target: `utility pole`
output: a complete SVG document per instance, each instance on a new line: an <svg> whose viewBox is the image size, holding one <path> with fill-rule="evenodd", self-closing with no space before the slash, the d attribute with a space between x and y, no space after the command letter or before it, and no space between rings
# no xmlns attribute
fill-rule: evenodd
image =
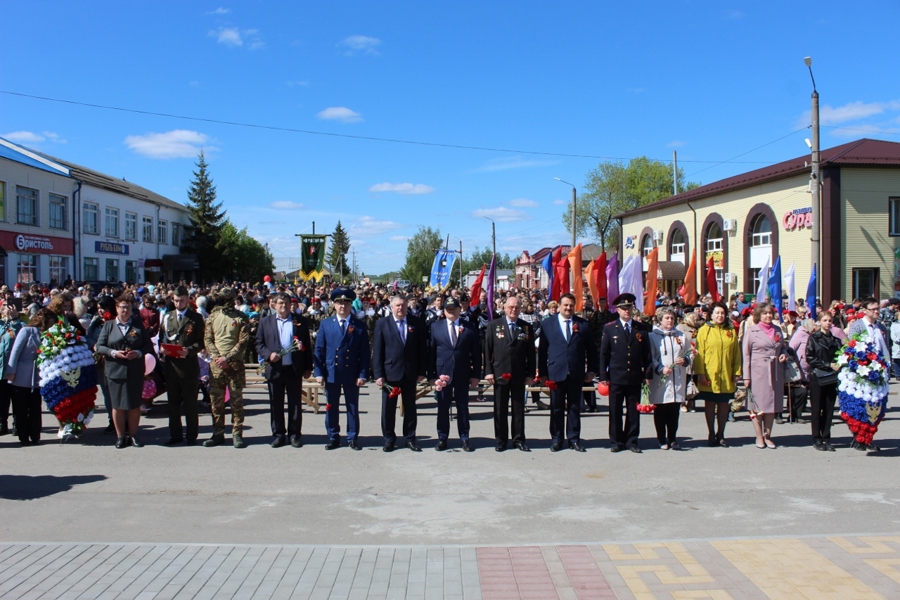
<svg viewBox="0 0 900 600"><path fill-rule="evenodd" d="M812 130L811 157L811 176L812 214L811 257L812 261L811 268L820 263L821 216L820 179L820 151L819 128L819 98L811 66L812 62L811 57L805 57L804 61L809 70L813 88L811 99L811 126ZM815 297L821 298L818 288ZM822 273L823 269L819 268L817 273ZM817 280L817 287L821 287Z"/></svg>
<svg viewBox="0 0 900 600"><path fill-rule="evenodd" d="M576 244L576 216L577 200L576 187L571 183L563 180L555 176L554 179L572 187L572 202L571 235L571 249L574 249Z"/></svg>
<svg viewBox="0 0 900 600"><path fill-rule="evenodd" d="M673 187L674 195L678 195L678 179L677 156L677 151L673 151Z"/></svg>
<svg viewBox="0 0 900 600"><path fill-rule="evenodd" d="M463 244L460 238L459 255L458 259L459 263L460 278L459 285L461 287L465 286L464 285L463 274Z"/></svg>

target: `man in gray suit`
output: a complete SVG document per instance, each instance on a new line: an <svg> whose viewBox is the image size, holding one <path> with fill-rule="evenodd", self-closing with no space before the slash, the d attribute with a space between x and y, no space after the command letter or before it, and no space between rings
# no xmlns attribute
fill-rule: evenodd
<svg viewBox="0 0 900 600"><path fill-rule="evenodd" d="M883 354L883 358L890 364L891 360L891 353L888 342L888 333L884 326L878 322L879 310L879 303L877 299L870 297L864 300L862 304L863 318L859 319L852 323L849 329L849 335L864 334L870 335L881 350Z"/></svg>

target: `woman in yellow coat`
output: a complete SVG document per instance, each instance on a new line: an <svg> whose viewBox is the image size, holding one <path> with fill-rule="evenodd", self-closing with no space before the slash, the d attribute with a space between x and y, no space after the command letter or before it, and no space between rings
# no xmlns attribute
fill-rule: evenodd
<svg viewBox="0 0 900 600"><path fill-rule="evenodd" d="M724 431L728 416L730 405L736 390L736 383L740 380L742 364L738 334L728 317L727 307L722 302L716 302L711 305L711 314L709 322L698 330L696 341L697 355L694 360L694 372L698 377L699 398L704 400L705 412L709 435L708 441L710 446L728 446L724 438Z"/></svg>

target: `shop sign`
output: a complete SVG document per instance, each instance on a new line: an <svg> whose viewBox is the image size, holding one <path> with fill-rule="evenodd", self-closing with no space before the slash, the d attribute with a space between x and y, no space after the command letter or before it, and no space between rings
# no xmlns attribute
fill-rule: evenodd
<svg viewBox="0 0 900 600"><path fill-rule="evenodd" d="M799 230L805 228L811 228L813 224L812 211L812 207L807 207L793 210L785 213L782 219L782 225L785 230L790 231Z"/></svg>
<svg viewBox="0 0 900 600"><path fill-rule="evenodd" d="M48 238L21 234L18 234L15 241L16 249L22 252L26 252L43 251L50 252L54 250L53 242Z"/></svg>
<svg viewBox="0 0 900 600"><path fill-rule="evenodd" d="M129 246L126 244L117 243L102 241L95 241L95 252L100 253L128 255L129 253Z"/></svg>
<svg viewBox="0 0 900 600"><path fill-rule="evenodd" d="M5 249L27 254L51 254L63 256L72 255L74 246L72 238L65 238L27 234L5 231L1 231L0 236L0 245Z"/></svg>

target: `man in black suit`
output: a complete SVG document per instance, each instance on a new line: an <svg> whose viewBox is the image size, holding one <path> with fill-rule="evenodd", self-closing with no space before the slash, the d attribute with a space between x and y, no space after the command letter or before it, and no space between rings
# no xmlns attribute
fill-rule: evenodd
<svg viewBox="0 0 900 600"><path fill-rule="evenodd" d="M204 332L205 325L202 317L189 307L189 292L185 286L177 286L174 292L174 310L168 311L161 321L159 334L160 354L164 362L164 372L168 402L169 424L169 439L164 445L172 446L185 441L187 445L195 445L198 435L198 412L199 372L198 353L204 349ZM183 412L186 428L186 438L182 431L181 418ZM173 346L179 347L176 351Z"/></svg>
<svg viewBox="0 0 900 600"><path fill-rule="evenodd" d="M551 394L551 404L550 431L552 439L551 452L562 450L563 435L568 441L569 447L579 452L585 452L580 439L580 408L582 396L582 387L593 380L592 365L596 364L597 349L591 337L588 321L575 315L575 296L567 292L560 297L558 315L548 317L542 322L539 346L538 372L540 377L554 384Z"/></svg>
<svg viewBox="0 0 900 600"><path fill-rule="evenodd" d="M605 325L601 339L599 377L601 381L609 385L609 434L612 452L619 452L627 448L636 453L642 453L638 443L640 422L637 407L640 402L642 384L650 380L652 358L649 339L649 329L642 323L632 320L632 312L636 298L633 294L625 293L618 296L613 302L619 317ZM623 429L623 401L625 406L625 421Z"/></svg>
<svg viewBox="0 0 900 600"><path fill-rule="evenodd" d="M487 329L484 346L484 365L485 379L494 386L494 423L496 443L496 451L501 452L505 450L509 441L509 430L508 417L510 401L512 401L512 439L514 447L522 451L531 451L525 443L524 420L525 406L525 387L531 384L535 370L534 333L530 324L519 318L519 299L511 295L507 298L504 308L505 316L490 322Z"/></svg>
<svg viewBox="0 0 900 600"><path fill-rule="evenodd" d="M439 440L435 450L446 451L450 425L449 415L451 402L456 404L458 432L462 443L462 451L471 452L475 450L469 442L469 416L468 405L469 389L477 387L481 374L481 347L479 335L475 328L460 319L460 304L457 298L450 297L443 303L445 318L432 323L430 330L430 349L429 368L430 378L435 381L442 376L447 377L446 386L437 393L438 406L437 431Z"/></svg>
<svg viewBox="0 0 900 600"><path fill-rule="evenodd" d="M406 447L415 452L422 452L416 441L417 415L416 408L416 383L426 380L427 332L424 323L419 319L407 314L408 309L407 298L398 294L390 300L391 315L377 320L373 340L373 370L377 385L382 391L382 430L384 438L383 450L388 453L394 449L396 442L395 425L397 405L397 395L393 389L399 390L403 408L403 435Z"/></svg>
<svg viewBox="0 0 900 600"><path fill-rule="evenodd" d="M274 438L271 444L273 448L284 446L288 438L292 447L297 448L302 446L301 435L302 417L301 402L302 380L311 375L313 362L309 328L307 322L302 316L292 313L291 297L282 291L275 295L273 306L275 313L261 319L256 336L256 349L258 354L265 358L266 366L264 375L267 381L270 401L271 427ZM288 417L287 428L285 427L284 404L285 393L287 395Z"/></svg>

